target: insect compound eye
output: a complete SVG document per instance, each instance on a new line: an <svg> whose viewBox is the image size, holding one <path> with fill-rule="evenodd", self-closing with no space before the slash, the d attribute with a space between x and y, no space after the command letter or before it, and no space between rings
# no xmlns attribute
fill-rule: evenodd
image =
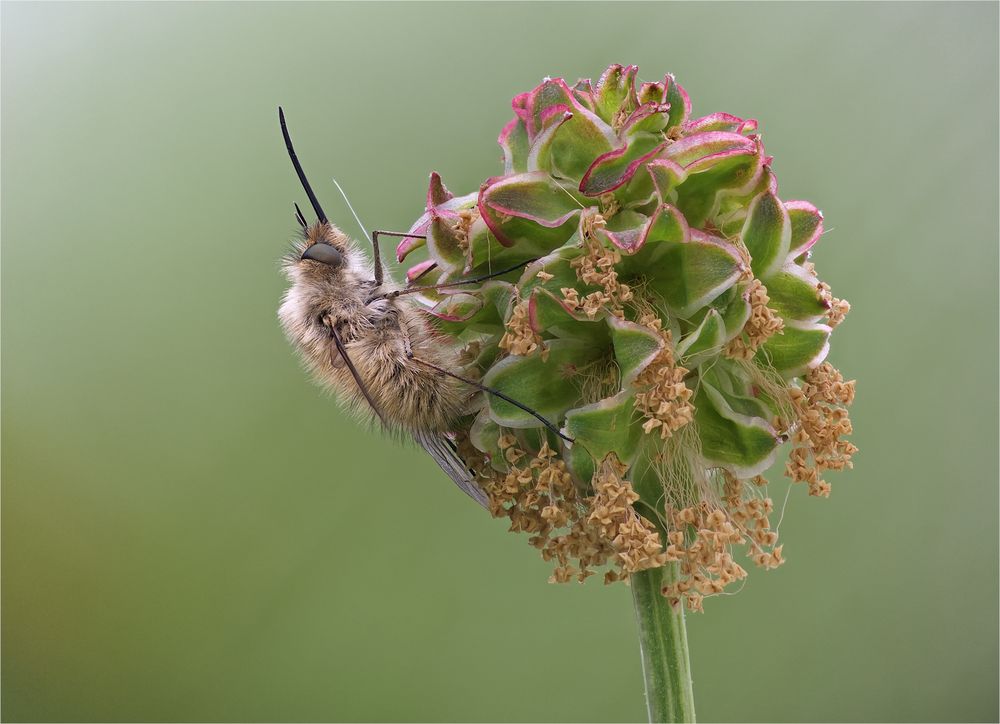
<svg viewBox="0 0 1000 724"><path fill-rule="evenodd" d="M312 245L307 248L302 255L301 259L304 260L308 259L322 263L334 268L338 267L343 263L343 258L341 254L336 248L329 244L323 242L319 242Z"/></svg>

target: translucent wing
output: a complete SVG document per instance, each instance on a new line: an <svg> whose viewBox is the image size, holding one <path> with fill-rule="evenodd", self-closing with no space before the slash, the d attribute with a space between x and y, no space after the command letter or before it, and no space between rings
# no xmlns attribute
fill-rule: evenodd
<svg viewBox="0 0 1000 724"><path fill-rule="evenodd" d="M474 475L457 454L453 443L446 437L438 433L418 431L414 433L415 439L437 463L446 474L457 484L460 489L484 508L488 508L488 500L485 494L475 481Z"/></svg>
<svg viewBox="0 0 1000 724"><path fill-rule="evenodd" d="M457 454L453 443L442 434L423 431L418 431L413 434L416 440L438 464L447 475L468 495L483 507L488 509L488 500L485 494L475 481L475 476ZM331 338L336 346L337 358L331 348L331 363L338 367L338 362L346 364L363 395L381 421L385 424L385 418L376 404L351 360L334 326L330 327Z"/></svg>

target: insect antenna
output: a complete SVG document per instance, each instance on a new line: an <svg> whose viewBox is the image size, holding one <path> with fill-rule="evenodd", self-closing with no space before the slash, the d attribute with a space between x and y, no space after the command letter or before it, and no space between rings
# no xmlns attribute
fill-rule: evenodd
<svg viewBox="0 0 1000 724"><path fill-rule="evenodd" d="M297 203L292 202L295 209L295 215L296 221L300 224L303 229L307 229L307 223Z"/></svg>
<svg viewBox="0 0 1000 724"><path fill-rule="evenodd" d="M279 120L282 133L288 153L294 168L305 191L319 219L323 223L328 223L328 220L317 199L308 181L295 153L291 139L287 129L283 109L279 106Z"/></svg>
<svg viewBox="0 0 1000 724"><path fill-rule="evenodd" d="M495 396L517 407L540 421L543 425L565 441L573 443L574 439L562 433L557 426L532 409L499 391L484 385L476 381L451 372L434 364L415 357L412 352L407 355L413 361L433 369L448 376L468 384L484 392Z"/></svg>

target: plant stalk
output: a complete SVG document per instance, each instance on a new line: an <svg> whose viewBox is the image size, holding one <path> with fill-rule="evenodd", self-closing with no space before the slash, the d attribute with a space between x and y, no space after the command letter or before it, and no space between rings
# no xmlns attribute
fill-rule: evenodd
<svg viewBox="0 0 1000 724"><path fill-rule="evenodd" d="M676 610L661 593L662 586L673 581L676 574L676 564L669 564L665 567L644 570L630 576L637 618L648 715L650 723L683 722L695 722L695 710L683 605L678 605Z"/></svg>

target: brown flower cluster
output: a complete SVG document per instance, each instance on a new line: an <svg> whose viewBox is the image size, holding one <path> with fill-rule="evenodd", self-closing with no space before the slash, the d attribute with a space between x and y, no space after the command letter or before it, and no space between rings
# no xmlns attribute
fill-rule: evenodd
<svg viewBox="0 0 1000 724"><path fill-rule="evenodd" d="M679 562L676 580L663 588L661 592L676 606L683 600L691 611L702 611L704 597L723 593L727 587L746 578L748 573L733 558L733 546L743 546L748 557L757 565L770 570L784 563L781 546L777 545L777 531L772 530L768 516L773 512L773 501L755 491L767 482L761 475L749 481L740 480L728 473L723 473L724 481L721 505L703 501L698 505L680 509L668 506L666 516L669 525L667 559Z"/></svg>
<svg viewBox="0 0 1000 724"><path fill-rule="evenodd" d="M770 570L784 563L777 530L770 525L774 507L762 476L742 480L721 469L705 470L690 478L701 460L691 391L684 382L690 371L679 365L671 335L643 288L620 283L616 269L623 252L599 239L605 216L591 213L580 222L582 254L572 261L578 279L594 291L586 294L569 287L562 289L563 304L594 319L605 313L634 320L662 338L662 349L634 380L635 406L647 435L659 430L659 453L651 461L665 494L654 510L642 502L626 476L628 469L613 453L599 463L590 483L574 482L565 462L545 443L536 454L510 433L500 435L499 449L503 464L476 451L467 440L458 449L478 475L494 516L508 519L511 532L527 533L529 542L554 566L550 582L582 581L601 571L606 582L627 581L634 572L669 565L672 574L661 592L674 605L701 612L705 597L726 593L747 578L747 572L734 558L740 553L757 566ZM794 442L785 473L795 482L807 482L810 495L827 497L831 487L819 476L822 470L850 468L855 446L843 439L852 432L846 408L854 398L854 381L847 382L828 362L805 374L799 383L788 383L753 358L766 339L783 331L784 322L769 306L767 288L748 271L746 294L752 311L742 331L722 352L767 398L775 400L775 426ZM512 307L499 348L514 355L548 354L542 338L530 325L528 301L517 299ZM619 369L602 363L576 374L582 400L602 399L620 386ZM827 309L829 325L837 326L851 306L833 297L827 285L817 282L817 294ZM549 282L554 276L541 270L537 278ZM675 475L674 467L689 473Z"/></svg>
<svg viewBox="0 0 1000 724"><path fill-rule="evenodd" d="M631 506L640 499L624 476L628 469L612 453L602 462L592 484L596 495L588 499L590 514L587 520L590 525L598 529L602 538L611 541L617 559L618 571L609 572L605 577L606 582L623 579L632 573L664 565L668 560L655 527Z"/></svg>
<svg viewBox="0 0 1000 724"><path fill-rule="evenodd" d="M833 297L830 286L824 282L818 282L818 291L820 300L828 310L827 315L829 327L834 328L843 322L851 307L850 303L845 300Z"/></svg>
<svg viewBox="0 0 1000 724"><path fill-rule="evenodd" d="M459 443L459 452L479 475L494 517L508 517L511 532L528 533L531 545L539 549L544 560L556 562L549 582L582 581L604 568L604 582L627 581L631 574L650 568L675 565L674 579L660 591L674 606L685 605L690 611L702 611L704 598L724 593L747 577L747 571L735 560L734 552L741 547L748 559L761 568L772 569L785 563L777 532L772 526L773 501L761 491L768 482L761 475L745 481L721 470L721 491L683 508L668 502L660 518L666 530L666 548L655 525L633 508L640 498L624 475L629 468L611 454L598 466L587 495L573 481L562 459L546 444L533 456L521 448L513 434L501 435L500 449L507 467L503 473L492 468L485 456L474 449L466 438ZM849 383L837 383L833 376L830 385L842 384L841 399Z"/></svg>
<svg viewBox="0 0 1000 724"><path fill-rule="evenodd" d="M571 266L576 269L578 278L586 284L603 287L602 289L588 294L581 298L575 288L561 288L565 304L572 309L581 309L590 319L594 319L600 311L605 309L614 316L624 319L624 305L633 299L633 292L629 285L618 282L618 274L614 267L621 261L621 252L615 248L608 248L596 236L595 231L605 225L605 219L599 214L593 214L584 218L581 224L582 242L585 253L571 262Z"/></svg>
<svg viewBox="0 0 1000 724"><path fill-rule="evenodd" d="M659 536L653 525L636 513L632 506L639 498L623 476L627 468L611 455L601 464L593 480L594 495L583 497L573 482L564 462L545 443L537 454L530 456L520 448L512 435L504 434L499 441L508 468L506 472L496 472L481 457L467 456L467 461L485 480L483 487L490 500L491 513L496 517L508 517L511 531L531 534L529 543L540 550L544 560L557 563L549 582L583 581L602 567L609 566L604 578L606 583L627 579L632 572L663 565L666 559ZM470 450L468 445L459 447L464 455Z"/></svg>
<svg viewBox="0 0 1000 724"><path fill-rule="evenodd" d="M784 327L784 321L772 311L767 305L770 300L765 286L757 279L752 279L748 291L751 308L751 314L741 333L731 340L724 351L725 355L731 358L747 360L751 358L765 341L775 334L781 333Z"/></svg>
<svg viewBox="0 0 1000 724"><path fill-rule="evenodd" d="M469 251L469 237L472 224L481 216L478 209L473 208L471 209L461 209L457 212L458 216L451 226L456 236L456 240L460 248L467 252Z"/></svg>
<svg viewBox="0 0 1000 724"><path fill-rule="evenodd" d="M650 364L639 374L634 383L638 391L635 397L635 407L646 419L642 429L648 434L659 428L661 439L666 439L679 429L693 420L694 408L689 401L692 394L683 381L688 370L677 365L673 352L671 331L662 329L662 321L654 315L643 315L638 322L658 333L664 341L663 348Z"/></svg>
<svg viewBox="0 0 1000 724"><path fill-rule="evenodd" d="M808 482L810 496L829 497L830 485L819 476L823 469L841 470L852 467L851 457L858 449L844 438L853 431L846 407L854 401L855 381L845 382L841 374L828 361L810 371L803 377L801 386L790 388L789 393L797 418L798 427L792 438L794 446L786 466L786 475L796 482Z"/></svg>
<svg viewBox="0 0 1000 724"><path fill-rule="evenodd" d="M510 318L507 320L505 332L498 344L500 349L514 355L525 356L536 350L542 343L542 337L531 327L528 309L529 300L517 300L512 306Z"/></svg>

